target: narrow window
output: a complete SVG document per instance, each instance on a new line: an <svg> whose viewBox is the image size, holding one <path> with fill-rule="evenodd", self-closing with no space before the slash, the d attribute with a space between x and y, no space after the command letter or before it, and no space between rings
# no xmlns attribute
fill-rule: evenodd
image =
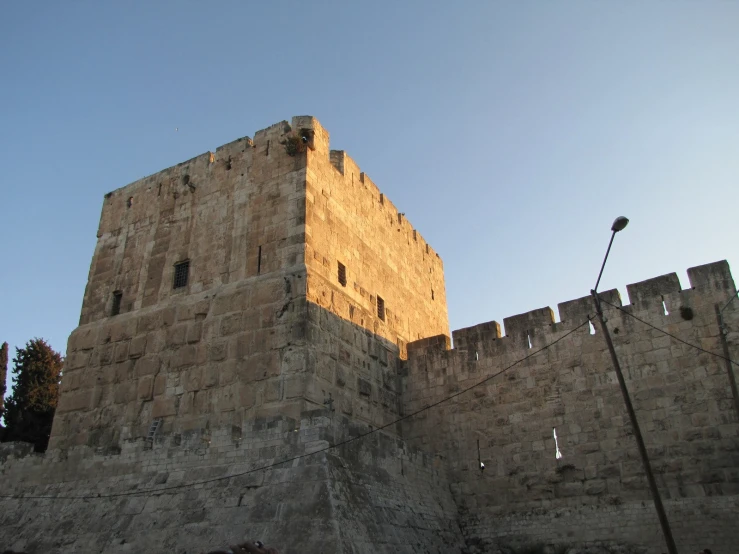
<svg viewBox="0 0 739 554"><path fill-rule="evenodd" d="M188 284L189 264L189 259L175 264L174 280L173 287L175 289L184 287Z"/></svg>
<svg viewBox="0 0 739 554"><path fill-rule="evenodd" d="M384 301L381 297L377 296L377 314L380 319L384 321L385 319L385 305Z"/></svg>
<svg viewBox="0 0 739 554"><path fill-rule="evenodd" d="M347 283L346 274L346 269L344 265L340 262L338 262L338 280L341 285L345 287Z"/></svg>
<svg viewBox="0 0 739 554"><path fill-rule="evenodd" d="M115 316L119 314L121 305L122 297L122 291L113 291L113 301L111 311L111 316Z"/></svg>
<svg viewBox="0 0 739 554"><path fill-rule="evenodd" d="M133 197L129 197L127 201L127 208L131 208L133 204Z"/></svg>
<svg viewBox="0 0 739 554"><path fill-rule="evenodd" d="M432 287L431 292L431 297L433 301L435 298L434 291Z"/></svg>
<svg viewBox="0 0 739 554"><path fill-rule="evenodd" d="M558 460L562 458L563 456L558 446L558 439L556 431L556 428L553 428L553 433L555 444L555 458Z"/></svg>
<svg viewBox="0 0 739 554"><path fill-rule="evenodd" d="M262 247L261 244L258 248L258 256L257 273L260 274L261 270L262 251Z"/></svg>

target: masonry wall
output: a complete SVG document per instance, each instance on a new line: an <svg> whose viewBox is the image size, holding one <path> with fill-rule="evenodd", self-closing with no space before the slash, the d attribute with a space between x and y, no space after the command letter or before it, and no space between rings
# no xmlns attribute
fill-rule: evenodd
<svg viewBox="0 0 739 554"><path fill-rule="evenodd" d="M308 152L306 179L306 265L308 269L308 299L349 321L397 344L404 358L406 342L449 332L442 260L390 201L344 151L329 150L329 134L313 119L311 128L315 131L314 148ZM346 286L338 282L338 263L346 267ZM384 302L384 319L378 317L378 295Z"/></svg>
<svg viewBox="0 0 739 554"><path fill-rule="evenodd" d="M278 145L291 127L286 121L256 133L254 141L246 137L140 180L106 195L103 206L96 245L84 298L80 323L84 324L109 317L114 290L122 291L122 312L175 302L181 296L213 290L222 285L280 269L291 268L304 263L305 158L288 156ZM190 259L190 278L187 288L173 289L174 264Z"/></svg>
<svg viewBox="0 0 739 554"><path fill-rule="evenodd" d="M594 314L591 297L560 303L558 323L549 307L505 319L505 338L495 321L453 332L454 350L450 348L442 261L344 152L329 150L328 134L313 117L303 116L281 123L111 193L105 201L79 327L70 335L60 398L47 455L25 457L20 446L0 448L0 474L7 494L24 496L0 501L0 547L50 552L195 551L256 535L289 552L497 552L498 548L600 544L627 553L664 548L601 330L578 327ZM724 361L672 340L612 307L604 307L682 553L707 547L730 552L739 539L734 523L739 509L739 425ZM724 313L729 333L720 335L714 305L726 303L735 290L726 262L689 269L691 288L683 290L674 274L627 286L631 303L623 309L708 351L721 353L725 337L730 357L739 359L739 306L736 300ZM372 436L262 472L235 474L319 450L380 426ZM190 261L188 287L173 290L174 263ZM122 292L121 314L111 315L113 291ZM602 297L620 307L618 291L606 291ZM346 267L346 287L338 280L338 263ZM378 295L385 300L384 320L378 312ZM563 457L555 458L554 428ZM395 420L444 401L401 422ZM486 384L461 392L489 377Z"/></svg>
<svg viewBox="0 0 739 554"><path fill-rule="evenodd" d="M597 543L665 550L621 394L600 329L591 334L588 324L562 339L594 313L591 297L559 304L560 322L554 322L552 309L546 308L504 319L505 338L496 321L454 332L454 350L445 336L409 344L408 374L404 380L404 410L408 414L491 377L486 383L403 423L404 438L443 459L463 516L461 522L470 551L488 552L502 545ZM709 546L716 551L732 551L739 538L735 523L739 505L739 426L724 360L681 344L610 306L603 306L680 552L690 553ZM627 312L711 352L723 353L714 305L724 306L736 289L725 261L688 270L692 287L682 291L675 273L626 287L632 304L623 307ZM730 331L727 337L732 358L739 359L739 307L734 301L724 312ZM618 290L603 292L602 297L620 307ZM532 356L499 376L495 375L527 356ZM555 427L562 458L556 460ZM539 354L535 351L563 339ZM486 470L479 469L478 455Z"/></svg>
<svg viewBox="0 0 739 554"><path fill-rule="evenodd" d="M399 359L406 356L405 344L410 340L449 332L442 261L407 220L343 151L329 150L329 135L313 117L294 118L294 129L310 137L306 154L306 250L309 356L314 371L305 386L346 415L379 427L399 418ZM384 301L384 314L378 313L378 297ZM340 280L339 263L345 268Z"/></svg>
<svg viewBox="0 0 739 554"><path fill-rule="evenodd" d="M145 437L157 419L166 431L174 433L228 424L237 428L261 410L300 410L305 395L291 375L307 371L306 354L298 345L305 344L306 276L304 263L305 157L290 157L279 144L292 127L285 121L256 133L254 141L246 137L110 193L105 199L79 327L70 336L60 397L50 443L51 449L82 445L104 449L120 449L123 442ZM190 260L188 286L173 289L174 263ZM121 314L111 315L113 291L122 292Z"/></svg>
<svg viewBox="0 0 739 554"><path fill-rule="evenodd" d="M179 434L159 433L151 449L142 441L126 444L118 454L97 454L85 447L45 456L15 457L18 451L11 442L0 447L3 495L19 494L44 498L0 498L0 548L33 553L106 552L116 553L139 552L193 554L257 538L285 552L305 552L373 554L378 552L441 553L460 550L463 541L456 519L456 507L444 477L428 456L408 448L402 441L379 432L336 450L305 456L368 430L328 411L305 411L296 418L280 415L254 418L236 436L228 426ZM264 470L258 469L295 456L305 457Z"/></svg>

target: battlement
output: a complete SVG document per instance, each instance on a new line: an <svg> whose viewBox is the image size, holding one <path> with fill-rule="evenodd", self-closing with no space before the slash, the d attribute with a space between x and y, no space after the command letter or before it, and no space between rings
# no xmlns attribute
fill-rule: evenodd
<svg viewBox="0 0 739 554"><path fill-rule="evenodd" d="M340 316L396 344L403 356L407 342L442 333L448 334L448 320L442 260L399 210L345 151L330 149L329 135L314 118L300 119L299 125L312 133L313 146L307 153L306 190L306 264L308 268L308 299Z"/></svg>
<svg viewBox="0 0 739 554"><path fill-rule="evenodd" d="M408 244L414 244L428 255L438 258L439 262L443 266L443 262L439 255L405 217L405 213L400 211L380 190L367 174L361 170L355 161L344 150L329 150L328 159L337 172L354 184L355 182L362 185L372 201L377 203L385 212L391 225L396 225L408 240Z"/></svg>
<svg viewBox="0 0 739 554"><path fill-rule="evenodd" d="M554 309L546 307L508 317L503 320L505 336L501 336L501 326L496 320L453 331L453 348L449 349L449 338L442 335L408 343L409 359L426 355L467 356L472 352L478 356L490 353L501 355L541 348L595 316L593 297L589 295L557 304L559 323L555 319ZM616 289L599 292L599 296L605 301L601 306L609 319L621 322L621 329L628 330L634 328L630 318L609 304L620 307L627 312L648 314L650 318L662 319L665 326L684 318L686 314L681 315L681 308L700 309L710 318L714 317L713 304L727 301L736 291L728 263L726 260L687 269L691 287L682 290L677 273L671 273L625 286L631 303L622 304L620 292ZM578 335L587 336L591 334L589 326L584 326L578 331Z"/></svg>

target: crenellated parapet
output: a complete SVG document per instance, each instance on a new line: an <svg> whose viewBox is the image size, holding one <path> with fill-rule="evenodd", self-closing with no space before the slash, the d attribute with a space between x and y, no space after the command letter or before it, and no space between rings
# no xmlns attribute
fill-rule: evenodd
<svg viewBox="0 0 739 554"><path fill-rule="evenodd" d="M624 312L642 315L657 325L665 326L675 322L681 311L700 309L708 317L714 317L714 304L728 301L735 292L735 286L727 261L721 261L688 269L690 287L682 289L677 273L673 273L627 285L629 303L623 304L618 289L613 289L599 292L604 312L610 320L623 322L620 329L633 327L633 323ZM454 357L455 351L494 352L497 356L512 352L519 353L545 346L590 319L595 323L595 309L593 297L589 295L557 304L558 322L552 308L546 307L504 318L502 323L506 334L501 336L501 326L496 320L453 331L452 334L454 349L439 347L450 343L446 336L446 341L433 337L408 343L409 359L441 350L449 350L449 355ZM583 326L576 332L580 335L591 335L589 326Z"/></svg>

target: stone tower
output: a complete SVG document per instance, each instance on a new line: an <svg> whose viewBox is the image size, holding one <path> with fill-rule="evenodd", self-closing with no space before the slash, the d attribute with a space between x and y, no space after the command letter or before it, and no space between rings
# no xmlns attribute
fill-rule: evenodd
<svg viewBox="0 0 739 554"><path fill-rule="evenodd" d="M105 449L120 449L122 442L145 440L150 432L180 433L226 425L240 428L244 420L271 413L298 415L309 406L331 406L342 413L379 427L398 415L398 355L404 357L406 342L449 332L442 260L344 151L329 151L329 136L316 119L304 115L257 132L253 141L246 137L106 194L79 325L70 337L61 399L51 438L51 449L82 445Z"/></svg>

